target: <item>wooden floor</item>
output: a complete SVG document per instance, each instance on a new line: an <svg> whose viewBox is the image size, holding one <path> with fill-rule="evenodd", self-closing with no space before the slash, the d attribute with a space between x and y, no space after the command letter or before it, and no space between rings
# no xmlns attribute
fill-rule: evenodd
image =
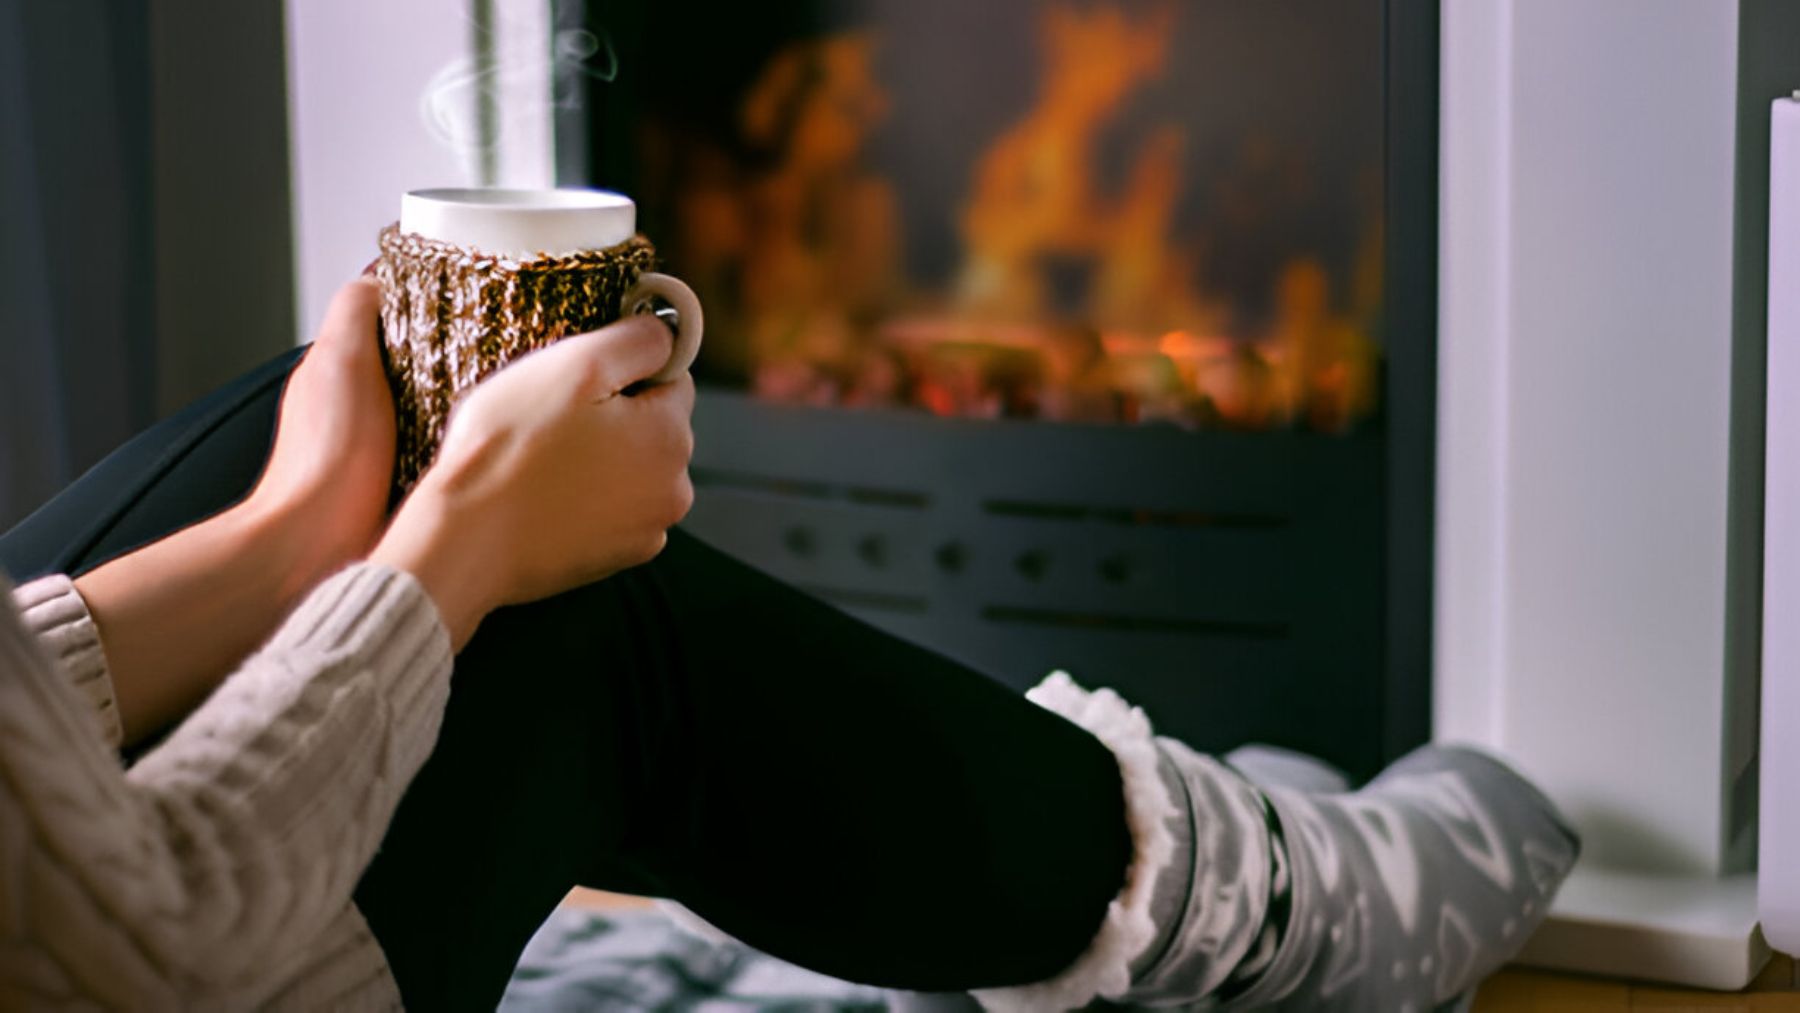
<svg viewBox="0 0 1800 1013"><path fill-rule="evenodd" d="M1796 978L1796 963L1788 956L1776 955L1745 992L1730 994L1633 983L1514 968L1505 969L1483 984L1473 1008L1478 1013L1619 1013L1623 1011L1744 1011L1800 1011L1800 979Z"/></svg>
<svg viewBox="0 0 1800 1013"><path fill-rule="evenodd" d="M1668 1013L1687 1011L1762 1013L1774 1011L1800 1011L1800 981L1793 958L1777 954L1746 992L1729 994L1650 985L1516 968L1503 969L1480 988L1473 1013L1623 1013L1627 1011L1653 1010ZM645 899L578 889L570 894L564 903L591 909L643 908L651 903Z"/></svg>

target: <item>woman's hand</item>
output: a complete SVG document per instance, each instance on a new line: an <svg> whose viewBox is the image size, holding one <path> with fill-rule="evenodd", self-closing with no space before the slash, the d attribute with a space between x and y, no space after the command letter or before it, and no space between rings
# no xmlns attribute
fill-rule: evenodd
<svg viewBox="0 0 1800 1013"><path fill-rule="evenodd" d="M319 580L372 550L385 524L395 453L395 413L381 360L377 325L381 293L373 278L364 276L338 290L317 337L288 380L282 399L275 443L268 463L253 492L236 510L280 543L284 587L290 600L296 600Z"/></svg>
<svg viewBox="0 0 1800 1013"><path fill-rule="evenodd" d="M320 579L370 550L382 525L390 486L394 438L394 409L378 357L376 285L367 279L347 284L334 301L316 341L291 374L282 401L275 444L264 473L250 497L226 511L101 566L76 581L102 636L126 745L181 719L274 630L293 605Z"/></svg>
<svg viewBox="0 0 1800 1013"><path fill-rule="evenodd" d="M670 336L664 324L644 315L559 342L515 362L476 388L453 412L439 457L404 504L371 558L412 572L432 595L459 649L488 610L542 598L650 560L665 544L667 530L685 516L694 495L686 470L692 450L691 414L695 392L690 376L626 397L620 392L661 369L670 353Z"/></svg>

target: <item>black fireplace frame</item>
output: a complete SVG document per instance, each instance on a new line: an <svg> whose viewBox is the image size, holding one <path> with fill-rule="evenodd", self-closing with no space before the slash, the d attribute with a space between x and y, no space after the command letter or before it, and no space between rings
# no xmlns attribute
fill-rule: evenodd
<svg viewBox="0 0 1800 1013"><path fill-rule="evenodd" d="M1383 336L1386 349L1385 395L1387 438L1386 631L1383 666L1387 690L1384 751L1390 759L1431 738L1435 559L1439 186L1440 0L1384 0L1386 168L1384 190L1387 325Z"/></svg>
<svg viewBox="0 0 1800 1013"><path fill-rule="evenodd" d="M1215 749L1251 736L1312 750L1362 776L1431 737L1436 392L1439 0L1379 0L1383 12L1385 281L1382 404L1377 422L1349 435L1224 433L943 419L902 411L851 412L762 404L734 391L707 390L696 413L698 504L687 526L741 557L904 636L918 638L1022 688L1056 662L1059 637L1073 656L1108 636L1127 643L1192 643L1196 686L1211 663L1254 671L1265 647L1267 677L1234 707L1230 685L1201 692L1140 672L1156 665L1132 659L1135 648L1087 654L1077 677L1116 686L1149 709L1161 728ZM559 183L631 189L623 146L634 112L628 61L644 40L642 4L608 4L603 17L574 0L554 4L558 26L604 31L621 53L621 80L566 82L587 92L557 123ZM1191 482L1133 479L1115 466L1118 454L1156 445L1250 479L1211 483L1197 505ZM1040 450L1048 439L1090 479L1048 493L981 460L1013 462ZM1180 575L1241 559L1259 539L1280 547L1261 577L1246 579L1238 599ZM1310 552L1312 590L1278 586L1288 564ZM1282 683L1284 664L1322 676L1308 694ZM956 480L987 488L968 496L933 493L929 478ZM1180 616L1149 615L1141 603L1158 597L1193 606ZM1046 580L1079 568L1087 583L1038 596ZM1317 633L1286 654L1276 645L1292 624ZM1344 509L1308 515L1308 497L1342 495ZM984 647L975 620L1020 635ZM1333 571L1355 573L1355 587L1334 587ZM1110 497L1119 482L1135 485L1130 501ZM1113 599L1140 603L1122 611L1105 607ZM1268 619L1257 603L1296 619Z"/></svg>

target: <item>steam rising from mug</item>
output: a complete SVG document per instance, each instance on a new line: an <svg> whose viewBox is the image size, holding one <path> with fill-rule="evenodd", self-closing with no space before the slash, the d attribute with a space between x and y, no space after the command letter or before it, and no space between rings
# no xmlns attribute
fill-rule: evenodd
<svg viewBox="0 0 1800 1013"><path fill-rule="evenodd" d="M430 78L420 98L420 115L428 132L466 164L467 178L474 182L480 174L473 167L508 142L504 120L493 114L503 92L514 97L509 112L528 116L556 110L576 110L582 105L582 79L610 82L616 78L620 63L609 37L577 27L552 31L549 46L542 46L544 25L520 13L518 0L495 0L492 13L495 23L486 27L476 24L474 54L446 64ZM482 182L538 183L548 180L499 180L483 178Z"/></svg>

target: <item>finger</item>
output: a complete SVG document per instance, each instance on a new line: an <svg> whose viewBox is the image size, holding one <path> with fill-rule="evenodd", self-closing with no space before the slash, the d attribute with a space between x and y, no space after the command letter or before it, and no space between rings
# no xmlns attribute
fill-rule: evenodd
<svg viewBox="0 0 1800 1013"><path fill-rule="evenodd" d="M684 463L692 458L693 446L691 418L695 397L695 385L691 375L684 374L677 380L647 388L634 397L617 399L612 403L634 413L651 413L643 421L669 434L674 440Z"/></svg>
<svg viewBox="0 0 1800 1013"><path fill-rule="evenodd" d="M363 276L353 280L339 289L329 306L315 343L320 346L334 349L334 354L377 356L375 337L380 307L380 287L372 277Z"/></svg>
<svg viewBox="0 0 1800 1013"><path fill-rule="evenodd" d="M647 379L662 369L668 360L672 349L672 340L668 328L654 317L639 315L630 317L596 331L567 338L551 348L561 355L579 356L584 362L583 377L589 394L596 398L612 396L634 383Z"/></svg>
<svg viewBox="0 0 1800 1013"><path fill-rule="evenodd" d="M685 420L691 417L696 397L695 383L691 375L684 373L675 380L647 387L629 400L636 410L659 412L673 418Z"/></svg>
<svg viewBox="0 0 1800 1013"><path fill-rule="evenodd" d="M665 385L672 389L672 396L676 398L679 412L682 418L691 420L697 395L695 381L691 374L683 373L677 380Z"/></svg>

